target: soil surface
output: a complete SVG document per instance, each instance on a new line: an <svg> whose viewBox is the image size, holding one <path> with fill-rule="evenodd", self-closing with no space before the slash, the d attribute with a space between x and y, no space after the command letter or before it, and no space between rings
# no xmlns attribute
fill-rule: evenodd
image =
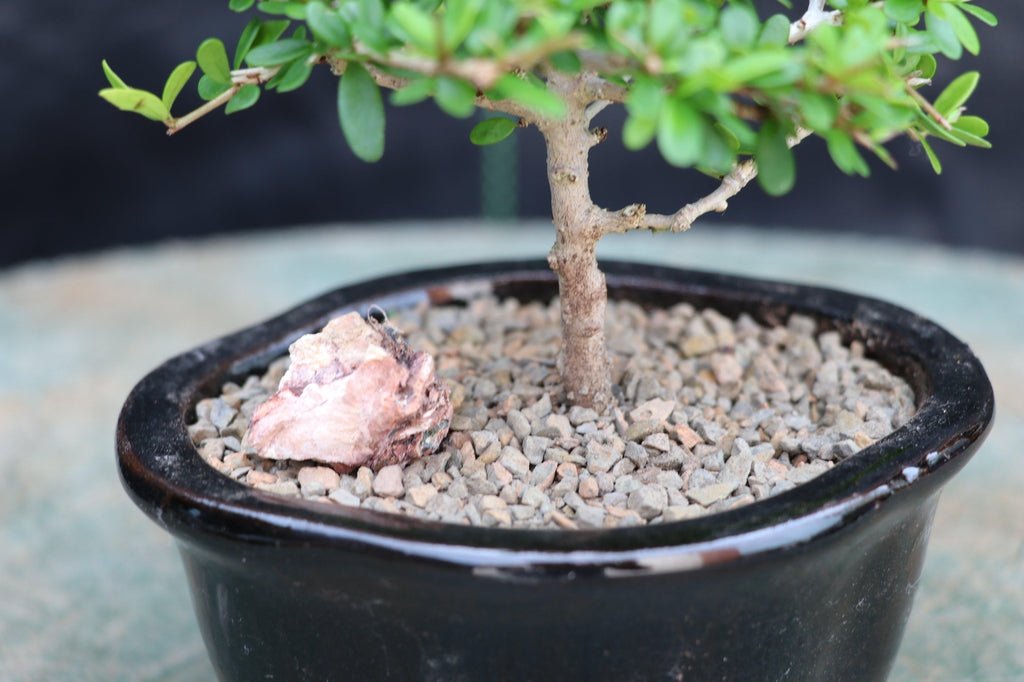
<svg viewBox="0 0 1024 682"><path fill-rule="evenodd" d="M317 464L262 459L240 446L253 410L275 390L288 364L287 356L273 363L263 375L224 385L221 396L199 401L190 434L203 458L220 472L250 486L284 495L453 523L522 528L601 528L668 522L736 508L783 492L808 481L902 425L914 414L914 397L908 384L868 357L859 342L844 347L837 332L820 333L814 319L794 314L785 326L766 328L744 314L734 321L712 309L696 310L688 304L650 311L630 302L609 302L607 333L618 406L605 415L560 403L561 389L555 363L560 331L558 305L479 298L463 306L426 307L397 314L388 321L406 334L411 346L435 355L438 374L449 383L455 410L450 433L436 454L375 472L365 467L345 476Z"/></svg>

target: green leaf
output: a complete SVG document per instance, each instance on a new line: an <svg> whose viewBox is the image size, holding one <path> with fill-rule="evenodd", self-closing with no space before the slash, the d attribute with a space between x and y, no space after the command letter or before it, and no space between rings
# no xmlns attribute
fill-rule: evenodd
<svg viewBox="0 0 1024 682"><path fill-rule="evenodd" d="M290 2L278 0L268 0L270 1L259 2L257 7L261 11L268 14L283 15L296 20L306 20L306 5L301 2Z"/></svg>
<svg viewBox="0 0 1024 682"><path fill-rule="evenodd" d="M407 106L421 102L429 97L435 92L436 82L433 78L421 78L412 81L407 85L399 90L393 92L390 99L391 103L397 106Z"/></svg>
<svg viewBox="0 0 1024 682"><path fill-rule="evenodd" d="M572 74L579 73L582 67L581 61L574 51L562 51L550 55L549 60L554 67L560 72Z"/></svg>
<svg viewBox="0 0 1024 682"><path fill-rule="evenodd" d="M785 15L777 14L769 18L762 27L761 34L757 44L761 47L784 47L788 44L790 29L790 21Z"/></svg>
<svg viewBox="0 0 1024 682"><path fill-rule="evenodd" d="M938 123L929 115L923 111L919 113L917 122L924 128L927 133L956 146L967 146L964 142L955 136L949 131Z"/></svg>
<svg viewBox="0 0 1024 682"><path fill-rule="evenodd" d="M788 145L785 132L777 121L770 119L763 123L759 132L755 157L758 168L758 181L763 190L770 195L776 196L788 193L795 183L795 159Z"/></svg>
<svg viewBox="0 0 1024 682"><path fill-rule="evenodd" d="M884 5L884 10L887 16L895 21L907 24L912 26L918 23L919 19L924 7L922 0L885 0Z"/></svg>
<svg viewBox="0 0 1024 682"><path fill-rule="evenodd" d="M735 48L742 48L750 46L758 36L760 26L756 13L749 6L732 4L722 10L719 23L723 38L727 44Z"/></svg>
<svg viewBox="0 0 1024 682"><path fill-rule="evenodd" d="M208 38L201 43L197 50L196 59L200 68L206 76L215 81L224 84L231 84L230 68L223 42L216 38Z"/></svg>
<svg viewBox="0 0 1024 682"><path fill-rule="evenodd" d="M262 45L252 48L246 56L245 60L250 66L257 67L277 66L295 60L307 57L312 52L312 46L304 40L289 38Z"/></svg>
<svg viewBox="0 0 1024 682"><path fill-rule="evenodd" d="M409 43L425 54L436 55L439 46L435 23L430 15L411 3L407 2L397 2L391 8L390 15L392 20Z"/></svg>
<svg viewBox="0 0 1024 682"><path fill-rule="evenodd" d="M496 84L488 93L491 98L501 100L505 99L515 101L542 116L553 118L560 118L564 116L566 108L563 99L542 85L523 79L511 74L506 74L499 79Z"/></svg>
<svg viewBox="0 0 1024 682"><path fill-rule="evenodd" d="M973 55L978 55L980 51L980 41L969 19L960 11L956 5L949 4L944 7L943 17L951 26L957 38L966 50Z"/></svg>
<svg viewBox="0 0 1024 682"><path fill-rule="evenodd" d="M985 138L989 133L989 124L982 118L975 116L962 116L957 121L954 127L958 129L969 133L978 137Z"/></svg>
<svg viewBox="0 0 1024 682"><path fill-rule="evenodd" d="M301 59L293 61L289 64L280 72L278 81L276 85L276 91L279 93L284 93L292 91L301 87L307 82L312 72L312 65L305 59Z"/></svg>
<svg viewBox="0 0 1024 682"><path fill-rule="evenodd" d="M137 113L151 120L158 121L166 121L171 118L170 112L160 99L155 94L145 91L127 87L117 87L100 90L99 95L120 110Z"/></svg>
<svg viewBox="0 0 1024 682"><path fill-rule="evenodd" d="M470 133L470 139L472 143L481 146L494 144L503 140L510 136L518 126L515 121L502 117L495 117L482 120L474 126Z"/></svg>
<svg viewBox="0 0 1024 682"><path fill-rule="evenodd" d="M960 9L972 15L987 25L993 27L997 26L998 22L997 18L993 13L978 6L967 2L959 4Z"/></svg>
<svg viewBox="0 0 1024 682"><path fill-rule="evenodd" d="M661 109L657 130L657 146L662 155L670 164L680 167L686 167L695 164L701 157L707 132L701 114L686 100L672 98L665 101Z"/></svg>
<svg viewBox="0 0 1024 682"><path fill-rule="evenodd" d="M357 63L349 63L339 83L337 101L340 124L345 138L355 155L364 161L371 162L379 160L383 154L384 144L385 119L383 103L379 87L364 67Z"/></svg>
<svg viewBox="0 0 1024 682"><path fill-rule="evenodd" d="M169 111L172 107L174 102L187 82L194 72L196 68L196 62L192 61L187 61L177 66L171 73L165 83L162 94L162 102Z"/></svg>
<svg viewBox="0 0 1024 682"><path fill-rule="evenodd" d="M445 49L451 51L458 47L468 36L476 23L484 4L484 0L446 0L444 14L442 20L442 33Z"/></svg>
<svg viewBox="0 0 1024 682"><path fill-rule="evenodd" d="M931 11L926 11L925 16L927 31L940 52L949 58L955 60L959 59L962 54L962 46L951 25Z"/></svg>
<svg viewBox="0 0 1024 682"><path fill-rule="evenodd" d="M920 143L925 152L928 159L934 171L937 175L941 175L942 171L942 165L930 144L923 138L921 138Z"/></svg>
<svg viewBox="0 0 1024 682"><path fill-rule="evenodd" d="M244 58L253 45L260 31L261 23L259 19L254 18L245 26L239 38L235 51L233 62L233 68L237 69L241 67Z"/></svg>
<svg viewBox="0 0 1024 682"><path fill-rule="evenodd" d="M243 12L249 10L254 4L255 0L229 0L229 9L236 12Z"/></svg>
<svg viewBox="0 0 1024 682"><path fill-rule="evenodd" d="M198 94L203 100L208 101L213 99L224 92L230 89L231 85L217 82L204 75L199 80L197 87Z"/></svg>
<svg viewBox="0 0 1024 682"><path fill-rule="evenodd" d="M859 175L866 178L871 170L857 148L852 138L846 132L839 130L829 130L824 135L829 153L834 163L840 170L849 175Z"/></svg>
<svg viewBox="0 0 1024 682"><path fill-rule="evenodd" d="M626 120L623 127L622 137L623 143L626 148L634 151L641 149L649 144L654 138L658 129L658 119L630 115Z"/></svg>
<svg viewBox="0 0 1024 682"><path fill-rule="evenodd" d="M970 71L962 74L952 81L935 100L934 107L943 117L948 119L954 116L966 102L974 91L980 79L980 74L976 71Z"/></svg>
<svg viewBox="0 0 1024 682"><path fill-rule="evenodd" d="M937 69L937 62L934 56L930 54L922 54L918 63L917 69L920 73L920 77L927 79L931 79L934 75Z"/></svg>
<svg viewBox="0 0 1024 682"><path fill-rule="evenodd" d="M256 45L262 45L276 41L287 29L291 22L285 19L281 20L263 21L260 26L259 31L253 44Z"/></svg>
<svg viewBox="0 0 1024 682"><path fill-rule="evenodd" d="M834 96L811 92L806 92L798 94L798 100L800 112L806 124L813 130L820 131L830 129L833 125L838 114L838 102Z"/></svg>
<svg viewBox="0 0 1024 682"><path fill-rule="evenodd" d="M104 58L101 63L105 75L111 87L117 89L123 89L129 87L113 70Z"/></svg>
<svg viewBox="0 0 1024 682"><path fill-rule="evenodd" d="M232 114L249 108L255 104L260 96L260 90L259 86L252 84L247 84L240 88L226 105L225 110L225 114Z"/></svg>
<svg viewBox="0 0 1024 682"><path fill-rule="evenodd" d="M447 76L441 76L437 81L435 93L435 100L443 111L457 118L465 118L473 114L475 110L476 89L463 81Z"/></svg>
<svg viewBox="0 0 1024 682"><path fill-rule="evenodd" d="M351 43L351 37L345 20L336 12L320 2L312 2L307 7L307 23L316 38L329 46L340 48L348 47Z"/></svg>
<svg viewBox="0 0 1024 682"><path fill-rule="evenodd" d="M992 147L991 143L981 137L974 134L966 130L961 129L958 125L954 125L952 134L963 142L969 145L988 149Z"/></svg>

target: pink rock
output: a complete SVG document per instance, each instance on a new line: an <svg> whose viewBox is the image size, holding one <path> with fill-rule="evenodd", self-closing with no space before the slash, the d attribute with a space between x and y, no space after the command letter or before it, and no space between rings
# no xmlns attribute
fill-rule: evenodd
<svg viewBox="0 0 1024 682"><path fill-rule="evenodd" d="M364 464L375 470L435 451L447 433L453 411L446 386L436 377L432 356L412 350L394 330L365 320L354 311L332 321L320 333L303 336L290 346L291 364L281 381L277 392L255 410L244 442L264 458L319 461L346 472Z"/></svg>

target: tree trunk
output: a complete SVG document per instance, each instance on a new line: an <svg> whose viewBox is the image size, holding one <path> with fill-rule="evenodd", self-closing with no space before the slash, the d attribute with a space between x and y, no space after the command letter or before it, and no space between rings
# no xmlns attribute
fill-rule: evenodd
<svg viewBox="0 0 1024 682"><path fill-rule="evenodd" d="M612 402L609 362L604 331L607 292L604 275L598 268L595 250L601 233L596 222L595 209L590 197L588 182L588 153L593 143L584 106L569 97L566 118L548 124L542 129L547 147L547 167L556 237L548 259L552 269L558 276L561 305L562 343L558 365L567 400L572 404L604 411Z"/></svg>

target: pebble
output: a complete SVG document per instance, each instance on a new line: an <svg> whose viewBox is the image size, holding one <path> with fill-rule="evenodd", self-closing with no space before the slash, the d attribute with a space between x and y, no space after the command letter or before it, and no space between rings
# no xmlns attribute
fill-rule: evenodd
<svg viewBox="0 0 1024 682"><path fill-rule="evenodd" d="M396 498L402 496L404 492L403 475L402 468L398 465L390 465L382 468L373 479L372 485L372 489L375 494L380 497L391 497Z"/></svg>
<svg viewBox="0 0 1024 682"><path fill-rule="evenodd" d="M333 504L489 527L562 528L606 528L681 521L742 506L793 489L877 441L913 415L914 401L909 386L866 357L862 343L846 349L833 331L816 336L817 324L812 318L793 316L785 327L762 328L747 314L734 321L712 310L696 311L689 304L674 305L669 316L644 311L631 303L609 302L609 335L621 402L602 415L589 408L562 405L555 363L558 311L537 303L480 301L468 306L397 312L390 320L404 330L411 346L433 351L456 408L448 438L436 454L375 473L364 467L346 476L313 462L266 462L241 447L253 410L275 390L289 359L276 360L266 374L223 385L223 394L198 401L189 434L204 460L223 473L261 490Z"/></svg>
<svg viewBox="0 0 1024 682"><path fill-rule="evenodd" d="M324 495L339 487L341 479L339 475L331 468L320 466L308 466L300 469L297 475L298 484L303 494L307 496L317 496Z"/></svg>

